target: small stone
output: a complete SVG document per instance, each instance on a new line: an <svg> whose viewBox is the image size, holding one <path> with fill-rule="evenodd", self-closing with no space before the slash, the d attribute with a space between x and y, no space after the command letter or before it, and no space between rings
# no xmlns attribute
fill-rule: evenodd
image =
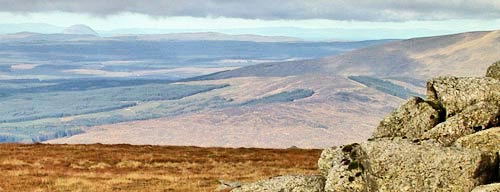
<svg viewBox="0 0 500 192"><path fill-rule="evenodd" d="M270 178L270 179L250 184L246 184L232 190L230 192L324 192L325 179L323 176L315 175L291 175L289 176L281 176Z"/></svg>
<svg viewBox="0 0 500 192"><path fill-rule="evenodd" d="M243 184L239 182L232 182L223 180L219 180L219 185L217 189L215 190L218 191L223 191L239 187Z"/></svg>

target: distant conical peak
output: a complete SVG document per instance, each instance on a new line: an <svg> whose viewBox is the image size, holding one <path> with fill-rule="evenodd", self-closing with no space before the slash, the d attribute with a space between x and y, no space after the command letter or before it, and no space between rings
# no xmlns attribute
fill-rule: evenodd
<svg viewBox="0 0 500 192"><path fill-rule="evenodd" d="M88 26L86 25L80 24L76 24L78 25L73 25L64 29L63 33L66 34L87 35L93 35L98 36L98 33Z"/></svg>

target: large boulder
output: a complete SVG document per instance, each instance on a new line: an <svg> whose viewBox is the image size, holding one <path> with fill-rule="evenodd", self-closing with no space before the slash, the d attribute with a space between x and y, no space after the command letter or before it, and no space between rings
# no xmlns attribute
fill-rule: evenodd
<svg viewBox="0 0 500 192"><path fill-rule="evenodd" d="M496 79L487 77L483 78L469 77L438 77L440 78L435 78L427 82L427 99L442 106L446 111L446 117L450 117L464 110L469 106L482 101L491 101L500 102L500 81Z"/></svg>
<svg viewBox="0 0 500 192"><path fill-rule="evenodd" d="M490 66L487 70L486 77L489 77L494 78L500 80L500 61L497 62Z"/></svg>
<svg viewBox="0 0 500 192"><path fill-rule="evenodd" d="M500 183L493 183L495 184L491 184L479 186L477 187L473 190L470 192L500 192Z"/></svg>
<svg viewBox="0 0 500 192"><path fill-rule="evenodd" d="M415 138L421 138L424 133L429 130L442 121L441 110L435 105L422 99L417 97L413 97L382 120L379 125L375 130L372 138L395 137L407 137L412 139Z"/></svg>
<svg viewBox="0 0 500 192"><path fill-rule="evenodd" d="M470 191L475 187L489 182L493 178L496 173L490 172L497 164L495 158L475 150L439 146L431 142L424 142L416 143L406 140L396 140L382 140L361 144L361 149L359 158L361 163L365 168L365 179L367 183L368 191Z"/></svg>
<svg viewBox="0 0 500 192"><path fill-rule="evenodd" d="M494 127L496 128L492 128L469 135L459 138L454 144L454 146L482 151L486 153L497 154L500 149L500 127Z"/></svg>
<svg viewBox="0 0 500 192"><path fill-rule="evenodd" d="M366 191L366 184L363 178L364 168L359 161L357 152L361 150L359 150L360 145L356 143L355 144L345 145L335 149L328 151L329 155L326 157L332 157L330 158L322 159L318 162L325 162L328 160L332 161L329 163L319 163L320 165L331 165L326 178L325 192L361 192ZM320 171L323 168L322 173L325 168L326 167L320 167Z"/></svg>
<svg viewBox="0 0 500 192"><path fill-rule="evenodd" d="M347 145L336 149L331 154L340 155L329 159L333 160L325 185L325 191L338 191L342 192L359 191L377 192L382 191L470 191L477 186L489 183L496 175L495 169L498 164L496 157L476 150L454 147L443 147L434 141L430 140L416 142L400 138L393 138L389 139L380 139L360 144Z"/></svg>
<svg viewBox="0 0 500 192"><path fill-rule="evenodd" d="M448 119L444 122L439 124L424 134L424 138L430 138L435 139L445 146L449 146L459 138L485 129L493 127L498 125L499 121L500 112L500 108L497 104L488 102L480 102L468 107L463 111L456 115Z"/></svg>
<svg viewBox="0 0 500 192"><path fill-rule="evenodd" d="M325 179L323 176L315 175L291 175L289 176L283 176L273 177L273 178L255 183L243 185L234 189L230 192L291 192L324 192Z"/></svg>

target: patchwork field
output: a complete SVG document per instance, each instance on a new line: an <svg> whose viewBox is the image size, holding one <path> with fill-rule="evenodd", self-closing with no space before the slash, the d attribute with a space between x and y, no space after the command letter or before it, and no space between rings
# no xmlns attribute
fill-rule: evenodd
<svg viewBox="0 0 500 192"><path fill-rule="evenodd" d="M114 191L177 191L181 192L198 191L215 191L219 185L219 180L245 182L250 182L273 176L293 173L316 174L318 160L321 150L287 149L226 148L169 147L149 146L115 145L56 145L34 144L30 145L14 144L1 144L0 149L0 191L97 191L101 192Z"/></svg>

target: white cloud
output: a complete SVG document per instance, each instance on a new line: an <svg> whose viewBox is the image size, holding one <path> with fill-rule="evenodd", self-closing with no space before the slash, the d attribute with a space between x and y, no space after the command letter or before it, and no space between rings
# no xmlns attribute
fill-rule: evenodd
<svg viewBox="0 0 500 192"><path fill-rule="evenodd" d="M500 0L494 0L271 0L141 0L53 0L0 0L0 11L4 12L27 13L54 11L81 13L99 16L109 16L126 12L143 14L156 17L188 16L195 17L219 17L253 19L276 20L328 19L333 20L378 21L438 20L457 19L495 19L500 18Z"/></svg>

